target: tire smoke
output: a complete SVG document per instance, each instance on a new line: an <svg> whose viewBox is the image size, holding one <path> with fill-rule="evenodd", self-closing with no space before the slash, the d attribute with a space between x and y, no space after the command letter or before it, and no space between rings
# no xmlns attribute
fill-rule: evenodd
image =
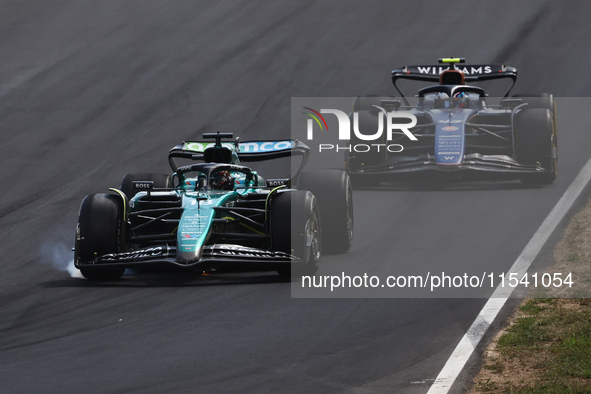
<svg viewBox="0 0 591 394"><path fill-rule="evenodd" d="M41 245L42 261L51 264L52 267L59 271L67 271L72 278L84 278L79 270L74 265L73 253L70 247L60 243L50 243L48 242Z"/></svg>

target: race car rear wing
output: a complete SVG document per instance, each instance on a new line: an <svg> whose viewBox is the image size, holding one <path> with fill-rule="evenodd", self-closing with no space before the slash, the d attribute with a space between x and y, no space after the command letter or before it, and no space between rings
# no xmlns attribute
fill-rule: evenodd
<svg viewBox="0 0 591 394"><path fill-rule="evenodd" d="M516 68L503 65L465 65L463 64L457 65L453 63L464 63L457 59L441 59L440 63L450 63L450 65L443 64L435 66L431 65L423 66L405 66L392 71L392 81L397 91L404 97L396 83L400 79L404 79L431 82L439 83L439 75L443 72L452 68L464 73L466 83L498 79L509 78L514 81L504 97L507 97L516 82L517 74ZM452 62L446 60L457 60Z"/></svg>
<svg viewBox="0 0 591 394"><path fill-rule="evenodd" d="M239 142L238 138L232 142L221 142L220 145L229 149L237 153L240 162L257 162L295 156L302 156L302 160L299 169L293 178L297 178L303 169L309 157L310 149L307 145L298 140L279 140L249 141ZM174 159L179 158L201 161L204 161L204 153L207 148L215 147L216 143L209 141L184 141L171 149L169 153L169 162L171 167L175 172L179 167L179 163Z"/></svg>

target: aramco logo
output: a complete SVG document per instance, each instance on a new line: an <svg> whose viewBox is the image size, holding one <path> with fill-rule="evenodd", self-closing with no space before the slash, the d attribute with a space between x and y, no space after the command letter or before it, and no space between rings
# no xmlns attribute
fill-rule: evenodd
<svg viewBox="0 0 591 394"><path fill-rule="evenodd" d="M384 141L384 132L385 132L385 142L393 141L394 136L404 135L412 141L416 141L417 137L408 130L417 125L417 119L415 115L409 112L397 111L387 112L384 108L374 105L379 111L377 115L377 131L367 134L367 124L363 124L364 130L360 130L359 112L353 112L352 117L353 127L351 127L351 119L348 114L340 110L334 109L321 109L317 111L309 107L302 107L308 111L302 112L310 118L307 121L307 139L310 141L314 140L314 129L316 124L321 131L329 131L326 119L322 114L331 114L336 116L338 123L338 141L350 141L350 143L346 146L325 143L319 144L319 151L330 150L334 150L338 151L345 150L351 152L367 152L374 149L378 151L385 149L391 152L402 152L403 146L399 144L375 143L356 143L359 141ZM353 131L354 136L353 140L351 131Z"/></svg>

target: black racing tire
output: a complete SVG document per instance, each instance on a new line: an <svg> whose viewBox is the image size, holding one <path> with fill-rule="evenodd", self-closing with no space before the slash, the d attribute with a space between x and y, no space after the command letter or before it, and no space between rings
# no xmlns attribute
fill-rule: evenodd
<svg viewBox="0 0 591 394"><path fill-rule="evenodd" d="M138 192L133 187L133 181L153 181L153 188L170 188L174 187L171 176L167 174L147 173L138 173L134 174L128 174L123 178L120 189L130 200Z"/></svg>
<svg viewBox="0 0 591 394"><path fill-rule="evenodd" d="M276 270L280 275L286 277L294 277L315 274L319 268L322 249L320 214L316 198L310 191L293 190L279 193L272 198L270 209L270 229L272 246L273 250L288 253L301 258L303 262L282 267Z"/></svg>
<svg viewBox="0 0 591 394"><path fill-rule="evenodd" d="M322 225L322 242L323 252L330 253L343 253L349 250L352 246L354 231L353 196L351 177L345 172L340 170L320 170L318 171L303 172L298 181L298 189L312 191L318 202Z"/></svg>
<svg viewBox="0 0 591 394"><path fill-rule="evenodd" d="M517 114L515 122L517 145L517 159L520 163L532 165L539 165L547 171L537 173L525 174L520 178L523 183L528 184L548 184L553 182L556 178L557 173L556 142L556 137L553 117L551 111L545 108L534 108L530 109L526 109Z"/></svg>
<svg viewBox="0 0 591 394"><path fill-rule="evenodd" d="M524 109L540 108L544 108L550 110L553 119L554 137L554 143L556 147L558 146L557 129L556 102L552 94L544 93L525 93L521 94L516 94L512 97L518 98L522 98L523 102L529 105Z"/></svg>
<svg viewBox="0 0 591 394"><path fill-rule="evenodd" d="M87 263L102 255L120 252L125 250L125 234L123 201L121 197L110 194L93 194L85 197L81 204L75 246L75 265ZM85 278L97 281L116 280L121 278L126 268L96 267L78 267Z"/></svg>
<svg viewBox="0 0 591 394"><path fill-rule="evenodd" d="M352 114L351 119L351 138L349 142L351 149L347 157L347 170L351 172L356 172L363 171L366 167L378 165L384 163L386 159L386 132L383 131L380 139L370 140L363 140L357 137L354 131L354 119ZM357 111L358 115L358 124L359 130L364 134L370 134L378 131L378 112L362 111ZM384 144L380 150L374 149L372 144ZM372 147L366 152L364 152L366 145ZM358 145L363 146L363 149L356 149ZM384 123L383 127L386 127Z"/></svg>

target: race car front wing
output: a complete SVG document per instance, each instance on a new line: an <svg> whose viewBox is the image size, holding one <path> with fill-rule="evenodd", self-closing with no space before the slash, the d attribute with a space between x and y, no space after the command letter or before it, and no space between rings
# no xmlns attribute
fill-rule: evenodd
<svg viewBox="0 0 591 394"><path fill-rule="evenodd" d="M464 155L464 159L461 164L447 165L440 164L436 162L435 156L428 154L412 157L392 158L384 163L378 165L366 166L356 171L349 171L353 176L374 175L390 175L394 176L398 175L413 174L423 172L435 174L488 173L494 173L509 176L517 177L524 174L539 173L547 172L548 170L538 165L532 165L522 164L510 157L505 155L484 155L476 153Z"/></svg>
<svg viewBox="0 0 591 394"><path fill-rule="evenodd" d="M99 256L90 262L82 263L76 262L77 268L84 267L98 266L105 267L130 267L144 265L169 264L180 267L187 268L210 265L221 266L233 266L238 267L248 265L277 267L292 263L299 263L302 259L287 253L260 249L231 244L215 244L203 246L201 257L197 261L181 262L177 260L177 248L173 246L163 245L124 252Z"/></svg>

